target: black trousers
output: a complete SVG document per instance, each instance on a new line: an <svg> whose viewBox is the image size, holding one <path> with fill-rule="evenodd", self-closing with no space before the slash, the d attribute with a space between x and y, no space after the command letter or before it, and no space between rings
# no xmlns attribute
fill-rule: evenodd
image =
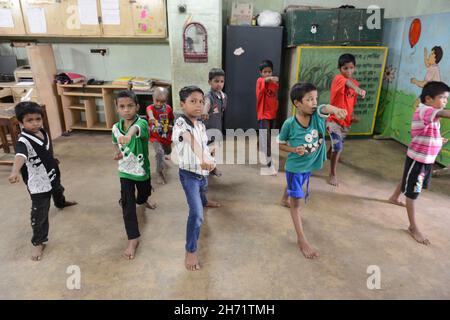
<svg viewBox="0 0 450 320"><path fill-rule="evenodd" d="M65 205L64 189L61 184L58 184L53 187L52 191L44 193L34 194L30 194L32 202L31 217L31 223L33 234L31 241L34 246L40 245L43 243L48 241L49 224L48 215L50 207L50 201L52 197L54 202L55 207L62 209Z"/></svg>
<svg viewBox="0 0 450 320"><path fill-rule="evenodd" d="M140 236L136 211L136 204L139 205L143 204L147 201L151 194L151 182L150 178L144 181L136 181L124 178L120 178L121 188L121 198L119 202L121 204L123 211L123 216L126 232L129 240L135 239ZM137 197L136 194L136 189L137 191Z"/></svg>

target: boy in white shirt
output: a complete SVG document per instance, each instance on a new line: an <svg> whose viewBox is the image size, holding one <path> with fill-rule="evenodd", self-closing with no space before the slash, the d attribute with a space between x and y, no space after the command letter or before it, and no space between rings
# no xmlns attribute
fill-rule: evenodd
<svg viewBox="0 0 450 320"><path fill-rule="evenodd" d="M219 207L220 204L213 202L208 202L206 196L209 172L215 168L215 161L211 156L207 144L208 140L205 125L197 119L201 117L204 105L204 94L202 90L195 86L188 86L181 89L179 93L181 105L184 114L176 120L173 130L172 139L178 156L180 181L183 187L189 207L189 214L187 222L186 249L185 265L188 270L193 271L200 269L197 253L197 243L199 238L201 226L203 222L203 207Z"/></svg>

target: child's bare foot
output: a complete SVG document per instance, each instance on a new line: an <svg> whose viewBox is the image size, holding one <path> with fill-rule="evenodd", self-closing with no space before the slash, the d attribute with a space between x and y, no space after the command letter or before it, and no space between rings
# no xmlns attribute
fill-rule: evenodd
<svg viewBox="0 0 450 320"><path fill-rule="evenodd" d="M304 242L298 241L298 245L304 256L308 259L314 259L319 257L319 254L317 250L313 248L306 242Z"/></svg>
<svg viewBox="0 0 450 320"><path fill-rule="evenodd" d="M288 199L282 199L280 203L281 205L282 206L288 208L290 208L290 204Z"/></svg>
<svg viewBox="0 0 450 320"><path fill-rule="evenodd" d="M218 202L208 200L208 201L205 206L205 207L210 208L217 208L221 207L221 204Z"/></svg>
<svg viewBox="0 0 450 320"><path fill-rule="evenodd" d="M157 183L160 184L164 185L165 184L167 183L165 175L163 171L162 171L158 173Z"/></svg>
<svg viewBox="0 0 450 320"><path fill-rule="evenodd" d="M406 204L398 200L398 198L392 197L391 196L388 200L389 203L399 206L404 207L406 206Z"/></svg>
<svg viewBox="0 0 450 320"><path fill-rule="evenodd" d="M431 244L429 240L416 228L409 227L408 230L408 231L413 238L418 242L425 245L429 245Z"/></svg>
<svg viewBox="0 0 450 320"><path fill-rule="evenodd" d="M75 201L65 201L64 206L64 208L67 207L73 206L79 204Z"/></svg>
<svg viewBox="0 0 450 320"><path fill-rule="evenodd" d="M186 252L185 262L185 266L187 270L192 271L200 270L200 266L196 252L190 253L191 252Z"/></svg>
<svg viewBox="0 0 450 320"><path fill-rule="evenodd" d="M123 257L128 260L130 260L134 259L137 248L139 244L139 240L137 239L133 239L128 241L128 245L126 249L123 254Z"/></svg>
<svg viewBox="0 0 450 320"><path fill-rule="evenodd" d="M335 186L339 186L339 183L337 177L334 175L329 175L329 179L328 181L330 185Z"/></svg>
<svg viewBox="0 0 450 320"><path fill-rule="evenodd" d="M144 203L144 206L149 209L152 209L153 210L157 208L157 207L156 203L150 202L152 201L148 201Z"/></svg>
<svg viewBox="0 0 450 320"><path fill-rule="evenodd" d="M45 248L46 245L44 244L40 244L42 245L35 246L33 247L31 259L33 261L40 261L42 258L43 252Z"/></svg>

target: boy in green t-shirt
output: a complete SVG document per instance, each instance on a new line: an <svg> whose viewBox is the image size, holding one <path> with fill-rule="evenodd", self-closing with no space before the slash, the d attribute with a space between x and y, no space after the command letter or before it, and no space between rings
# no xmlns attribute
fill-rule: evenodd
<svg viewBox="0 0 450 320"><path fill-rule="evenodd" d="M147 201L151 193L151 188L150 165L148 155L148 149L149 129L147 121L140 118L138 114L139 107L136 95L130 91L122 91L117 94L116 99L117 111L120 117L119 122L115 123L112 129L112 138L115 149L115 153L114 160L118 160L119 168L119 175L121 186L121 198L119 202L122 207L125 227L128 238L128 246L122 255L127 259L133 259L138 245L140 236L136 212L136 204L141 205L154 210L157 206ZM137 188L137 198L135 193Z"/></svg>
<svg viewBox="0 0 450 320"><path fill-rule="evenodd" d="M326 129L325 119L330 113L341 119L345 118L347 114L346 110L329 105L325 105L317 106L318 93L316 88L313 84L307 83L297 83L292 88L290 92L291 99L296 109L296 115L287 119L284 123L282 127L278 138L281 150L289 153L285 166L287 183L287 187L284 193L283 202L287 203L288 196L290 200L289 204L291 215L297 235L298 241L298 246L306 258L313 259L319 256L318 252L310 246L304 234L300 214L300 199L304 198L306 200L309 194L309 180L312 172L321 169L326 159L325 131ZM303 191L304 184L306 184L306 192Z"/></svg>

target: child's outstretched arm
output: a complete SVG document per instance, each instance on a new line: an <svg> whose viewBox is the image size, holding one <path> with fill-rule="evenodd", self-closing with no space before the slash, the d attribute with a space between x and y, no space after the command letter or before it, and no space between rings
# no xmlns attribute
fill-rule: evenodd
<svg viewBox="0 0 450 320"><path fill-rule="evenodd" d="M137 135L140 129L136 126L132 126L128 131L126 135L124 136L120 136L117 140L119 144L126 144L130 142L132 137L135 135Z"/></svg>
<svg viewBox="0 0 450 320"><path fill-rule="evenodd" d="M436 117L447 118L449 119L450 117L450 110L443 110L439 111L436 115Z"/></svg>
<svg viewBox="0 0 450 320"><path fill-rule="evenodd" d="M347 111L344 109L339 108L328 104L329 105L324 105L320 111L325 114L331 114L335 115L338 119L345 119L347 115Z"/></svg>
<svg viewBox="0 0 450 320"><path fill-rule="evenodd" d="M19 172L22 167L25 164L26 158L20 155L16 155L14 161L13 167L10 175L8 179L11 184L18 182L19 182Z"/></svg>
<svg viewBox="0 0 450 320"><path fill-rule="evenodd" d="M366 91L360 88L354 84L351 80L347 80L346 82L346 86L351 88L359 95L364 99L366 95Z"/></svg>

